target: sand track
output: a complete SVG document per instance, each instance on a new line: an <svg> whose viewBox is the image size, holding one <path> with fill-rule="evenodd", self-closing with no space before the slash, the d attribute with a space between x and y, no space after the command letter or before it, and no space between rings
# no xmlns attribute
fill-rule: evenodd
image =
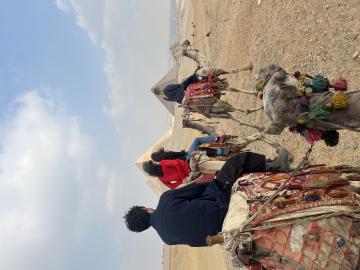
<svg viewBox="0 0 360 270"><path fill-rule="evenodd" d="M224 1L216 0L185 0L185 4L181 31L182 39L188 39L218 67L229 68L245 65L251 61L254 63L254 71L229 76L230 83L236 87L246 89L253 89L256 72L260 67L272 63L277 63L290 72L298 70L313 74L322 73L332 80L342 76L348 80L351 89L360 89L360 56L353 58L354 54L360 50L360 2L356 0L335 1L331 0L310 0L304 1L286 0L263 0L260 6L253 0L228 0ZM175 270L211 270L232 269L226 261L219 248L213 248L193 249L188 247L178 246L169 248L169 260L168 269ZM355 165L360 165L360 134L342 131L339 145L333 148L328 148L322 143L317 143L310 159L312 163L325 163L330 165L344 163ZM306 151L307 143L299 136L285 131L279 136L268 136L272 139L279 142L285 146L294 154L296 164ZM244 108L258 105L259 101L250 96L233 94L229 94L224 98L236 106ZM224 120L219 127L228 133L241 136L250 135L255 130L238 126L229 120ZM243 120L264 125L268 119L260 112L247 116L238 116ZM262 143L255 143L248 148L273 157L275 151ZM175 133L182 134L174 137L183 137L185 133L189 139L197 133L181 130L179 110L175 122ZM193 72L195 65L187 60L182 60L181 75L183 77ZM177 148L184 148L190 142L178 139ZM211 30L210 37L204 37Z"/></svg>

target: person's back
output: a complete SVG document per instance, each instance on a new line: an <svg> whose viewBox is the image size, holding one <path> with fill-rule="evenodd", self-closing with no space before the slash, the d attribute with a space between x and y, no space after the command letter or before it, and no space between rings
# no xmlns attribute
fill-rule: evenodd
<svg viewBox="0 0 360 270"><path fill-rule="evenodd" d="M269 170L279 170L283 171L289 169L288 152L283 148L276 159L270 162L266 162L265 156L260 154L249 152L244 152L237 155L226 161L224 165L218 173L213 182L205 184L192 183L183 187L165 192L160 198L159 204L156 209L149 208L142 206L134 206L129 209L125 216L125 223L129 230L136 232L141 232L147 229L151 226L155 229L165 243L170 245L183 244L198 247L206 245L206 237L217 233L221 231L223 221L225 217L230 199L232 186L236 179L246 172L261 172Z"/></svg>
<svg viewBox="0 0 360 270"><path fill-rule="evenodd" d="M207 184L192 184L177 190L171 190L166 192L161 196L157 207L155 211L151 216L150 221L151 225L158 233L161 238L165 243L170 245L179 244L185 244L196 247L201 246L206 246L205 238L209 235L220 232L222 227L222 223L227 211L227 201L223 192L213 183Z"/></svg>
<svg viewBox="0 0 360 270"><path fill-rule="evenodd" d="M185 94L186 89L189 85L198 81L196 74L193 74L180 84L171 84L166 86L163 91L165 96L168 101L173 101L178 103L181 104Z"/></svg>

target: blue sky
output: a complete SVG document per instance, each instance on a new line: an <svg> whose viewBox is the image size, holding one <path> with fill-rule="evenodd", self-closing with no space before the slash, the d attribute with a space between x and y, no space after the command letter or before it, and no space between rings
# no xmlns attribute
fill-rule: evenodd
<svg viewBox="0 0 360 270"><path fill-rule="evenodd" d="M165 0L132 0L80 0L34 1L6 0L0 10L0 106L0 241L7 244L0 247L0 260L4 269L139 269L145 266L149 269L159 269L161 265L162 244L153 230L140 235L127 232L122 222L124 211L133 203L155 206L156 198L144 183L144 177L133 164L134 160L164 133L169 125L169 114L150 93L149 89L169 68L168 44L169 36L169 3Z"/></svg>

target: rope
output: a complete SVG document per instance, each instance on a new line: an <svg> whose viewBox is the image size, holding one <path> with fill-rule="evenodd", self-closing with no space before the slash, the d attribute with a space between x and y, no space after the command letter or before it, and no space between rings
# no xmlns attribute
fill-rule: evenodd
<svg viewBox="0 0 360 270"><path fill-rule="evenodd" d="M243 228L244 228L250 224L262 211L284 188L286 185L293 177L303 166L308 159L310 154L311 154L314 145L311 145L307 151L304 157L300 163L298 165L291 173L290 175L281 185L265 203L258 209L256 213L255 213L247 220L245 222L242 227Z"/></svg>
<svg viewBox="0 0 360 270"><path fill-rule="evenodd" d="M248 232L255 231L265 230L273 228L284 227L294 224L298 224L302 223L331 217L336 216L347 215L351 216L351 214L354 214L359 213L359 210L356 210L352 211L344 211L331 213L325 214L319 216L304 218L300 219L296 219L292 221L279 224L271 225L272 224L245 229L244 232Z"/></svg>

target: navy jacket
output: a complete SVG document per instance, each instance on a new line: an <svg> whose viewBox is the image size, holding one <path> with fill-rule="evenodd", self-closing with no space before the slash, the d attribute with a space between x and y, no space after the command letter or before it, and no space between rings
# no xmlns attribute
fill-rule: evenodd
<svg viewBox="0 0 360 270"><path fill-rule="evenodd" d="M194 74L188 78L183 82L180 84L173 84L167 85L164 89L164 94L166 95L166 99L169 101L173 101L178 103L181 104L185 93L186 88L191 84L199 81L196 75L197 74Z"/></svg>
<svg viewBox="0 0 360 270"><path fill-rule="evenodd" d="M168 245L185 244L195 247L206 246L206 236L216 234L221 231L223 222L228 209L228 204L230 197L232 184L245 172L254 172L265 171L265 156L260 154L249 152L242 152L226 161L213 182L202 184L193 183L178 189L170 190L162 194L155 212L151 214L150 221L151 225L157 232L161 238Z"/></svg>
<svg viewBox="0 0 360 270"><path fill-rule="evenodd" d="M206 246L206 236L215 234L221 231L223 221L227 212L228 203L224 192L220 190L214 182L201 184L194 183L178 189L170 190L162 194L155 212L151 216L150 222L152 227L156 230L159 235L164 242L169 245L184 244L195 247Z"/></svg>

